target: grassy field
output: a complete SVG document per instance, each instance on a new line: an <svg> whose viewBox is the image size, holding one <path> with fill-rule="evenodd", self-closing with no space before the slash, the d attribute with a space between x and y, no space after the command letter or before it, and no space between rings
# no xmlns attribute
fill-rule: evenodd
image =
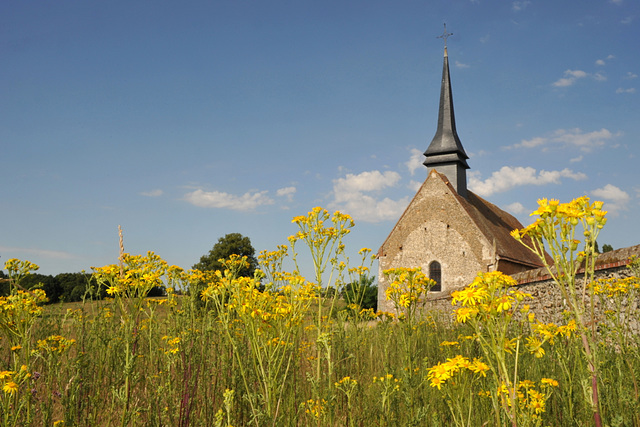
<svg viewBox="0 0 640 427"><path fill-rule="evenodd" d="M0 419L3 426L447 426L517 425L521 426L640 425L638 334L630 319L638 319L639 278L578 283L570 280L574 252L588 267L593 245L588 238L583 250L550 246L552 255L563 254L569 260L555 259L563 274L556 282L570 302L564 325L540 323L527 306L530 296L517 290L512 279L497 272L480 274L467 288L454 292L451 313L434 313L422 307L432 282L418 269L386 270L387 297L396 307L393 313L375 313L339 299L339 292L326 292L370 274L364 262L355 268L342 261L341 239L349 227L348 217L314 210L306 217L293 218L302 231L276 250L260 254L261 270L255 277L237 277L246 260L229 259L223 272L181 271L152 253L142 256L121 255L122 264L94 269L94 278L111 298L95 301L96 289L88 288L84 303L45 305L43 291L21 291L19 282L34 266L27 261L9 260L5 266L12 280L11 294L0 298ZM310 248L317 276L306 279L282 269L284 258L296 259L296 244ZM145 298L149 289L160 284L167 286L167 298ZM597 319L589 309L596 300L610 309ZM200 289L197 295L180 295L185 289ZM370 250L362 249L363 261L370 258ZM637 275L640 266L636 260L631 265ZM575 292L584 292L584 298L574 299ZM517 238L536 229L521 230Z"/></svg>

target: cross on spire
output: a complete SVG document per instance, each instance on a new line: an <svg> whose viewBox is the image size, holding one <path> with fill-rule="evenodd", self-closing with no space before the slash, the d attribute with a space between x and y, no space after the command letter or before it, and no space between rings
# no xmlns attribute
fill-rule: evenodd
<svg viewBox="0 0 640 427"><path fill-rule="evenodd" d="M452 33L448 33L446 27L446 23L444 23L444 31L442 35L437 37L438 38L440 38L444 40L445 48L446 50L447 44L447 38L452 35L454 34Z"/></svg>

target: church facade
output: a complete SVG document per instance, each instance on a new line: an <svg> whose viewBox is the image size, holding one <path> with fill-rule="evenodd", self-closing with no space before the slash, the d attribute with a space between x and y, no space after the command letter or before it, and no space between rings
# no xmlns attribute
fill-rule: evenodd
<svg viewBox="0 0 640 427"><path fill-rule="evenodd" d="M453 105L447 50L445 43L438 121L436 133L425 153L426 179L378 251L379 272L378 309L391 312L393 304L385 299L386 282L382 271L400 267L419 268L437 283L430 293L429 298L436 299L446 297L453 291L464 287L472 282L478 272L500 271L506 274L513 274L537 268L543 265L535 255L510 236L511 230L523 227L516 218L467 189L466 171L469 167L468 158L457 134Z"/></svg>

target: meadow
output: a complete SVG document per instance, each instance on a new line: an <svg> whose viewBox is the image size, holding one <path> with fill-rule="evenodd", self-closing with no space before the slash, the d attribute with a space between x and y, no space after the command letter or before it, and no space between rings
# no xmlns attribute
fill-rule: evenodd
<svg viewBox="0 0 640 427"><path fill-rule="evenodd" d="M637 324L640 261L631 261L634 276L618 280L594 280L595 239L607 220L600 204L583 197L568 203L540 200L536 223L511 234L544 258L545 249L555 261L554 278L567 303L566 322L559 325L540 322L528 306L531 296L519 290L513 279L498 272L480 273L469 286L453 293L451 313L430 312L425 301L432 283L419 269L395 269L384 272L388 285L386 296L396 308L392 313L361 309L357 299L344 302L339 291L347 284L371 277L372 252L365 248L355 264L345 257L343 239L354 225L349 216L317 208L292 220L299 230L275 250L259 254L260 268L252 278L237 275L247 260L236 256L224 261L225 270L212 272L188 271L169 265L156 254L130 255L121 250L118 263L94 269L82 303L45 305L46 295L39 289L23 290L19 282L38 266L15 258L4 264L10 278L10 292L0 299L0 419L3 426L446 426L505 426L640 425L640 404L637 374L640 364ZM296 262L302 250L313 259L314 277L301 278ZM166 287L167 297L147 298L148 291L159 284ZM579 265L586 267L585 280L576 278ZM102 288L110 297L96 298ZM600 315L594 311L597 306L607 308Z"/></svg>

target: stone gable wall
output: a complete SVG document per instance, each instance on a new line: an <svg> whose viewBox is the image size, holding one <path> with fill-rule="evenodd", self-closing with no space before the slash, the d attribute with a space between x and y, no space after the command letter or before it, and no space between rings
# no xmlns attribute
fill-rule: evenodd
<svg viewBox="0 0 640 427"><path fill-rule="evenodd" d="M392 302L386 300L384 294L387 285L382 274L383 270L401 267L421 267L423 272L428 275L429 265L434 260L442 265L442 292L438 294L446 297L453 290L462 288L472 281L478 271L487 271L488 266L492 261L493 246L481 233L452 193L452 189L436 176L425 182L381 248L378 255L379 267L379 281L378 308L383 311L392 311L393 307Z"/></svg>

